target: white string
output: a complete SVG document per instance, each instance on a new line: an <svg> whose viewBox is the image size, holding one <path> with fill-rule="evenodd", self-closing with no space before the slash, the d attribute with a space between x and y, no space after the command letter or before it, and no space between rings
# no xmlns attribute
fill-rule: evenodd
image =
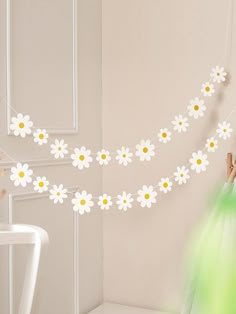
<svg viewBox="0 0 236 314"><path fill-rule="evenodd" d="M3 101L5 105L11 109L16 115L20 113L14 108L13 107L13 106L8 103L6 97L2 96L0 96L0 101ZM159 141L158 136L156 131L156 135L150 138L151 143L155 143L158 142L161 144ZM182 115L184 119L187 116L188 112L188 110L186 110L182 113L177 114L174 116L177 116ZM135 157L136 146L131 146L133 147L127 146L130 150L130 153L131 151L134 155ZM115 151L109 151L109 153L112 157L112 155L117 155L117 150ZM54 144L55 142L49 136L48 139L47 139L49 143ZM74 151L75 147L68 147L66 148L70 151ZM213 81L211 77L210 77L208 81L208 83L212 83ZM32 129L35 130L39 129L39 127L33 126ZM173 135L173 134L178 133L174 131L175 132L171 132L171 140ZM173 126L171 124L170 127L167 129L169 130L173 129ZM91 152L91 155L97 155L96 151L95 153ZM201 98L201 94L200 93L198 97L199 99ZM111 160L114 161L114 158ZM175 134L178 135L180 134ZM41 145L44 146L46 145ZM126 145L121 145L124 146ZM196 98L195 96L194 98Z"/></svg>
<svg viewBox="0 0 236 314"><path fill-rule="evenodd" d="M140 163L140 161L137 157L136 159L132 159L132 164ZM23 139L31 143L31 137L27 136ZM15 112L17 114L19 113L10 105L9 104L9 108ZM48 152L47 145L41 145L40 149L41 148L46 149ZM49 137L47 140L52 143L54 144L54 141ZM117 153L115 152L110 152L110 155L117 155ZM157 136L156 135L155 139L151 140L150 139L151 143L155 141L153 140L157 140ZM113 157L109 163L109 166L113 160L114 162L115 160ZM75 148L71 148L67 147L67 149L73 151L74 149ZM3 100L4 98L5 97L0 97L0 102L2 98ZM135 153L133 151L133 157L135 157ZM96 155L96 153L91 153L91 155ZM38 129L37 127L31 128L34 129ZM181 136L181 134L177 133L177 135ZM106 165L100 165L103 166L108 166ZM8 106L8 103L5 104ZM0 134L0 136L4 136L2 135ZM132 148L130 151L132 152ZM146 161L142 162L145 163L145 162ZM124 146L123 144L122 146ZM53 158L52 160L54 160Z"/></svg>

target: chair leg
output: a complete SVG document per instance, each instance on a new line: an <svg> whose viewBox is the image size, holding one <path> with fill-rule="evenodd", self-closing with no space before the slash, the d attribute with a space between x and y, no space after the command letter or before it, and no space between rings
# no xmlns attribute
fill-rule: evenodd
<svg viewBox="0 0 236 314"><path fill-rule="evenodd" d="M19 314L30 314L31 312L34 296L37 279L40 259L41 249L41 242L39 238L34 245L30 245L29 249L29 253L27 265L26 270L21 299L19 307Z"/></svg>

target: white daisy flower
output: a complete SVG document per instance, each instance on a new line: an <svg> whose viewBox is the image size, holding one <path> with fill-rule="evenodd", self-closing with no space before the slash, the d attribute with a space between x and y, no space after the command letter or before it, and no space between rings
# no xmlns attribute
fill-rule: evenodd
<svg viewBox="0 0 236 314"><path fill-rule="evenodd" d="M208 139L207 140L205 147L206 147L208 152L215 152L218 147L218 141L213 137L212 137Z"/></svg>
<svg viewBox="0 0 236 314"><path fill-rule="evenodd" d="M203 171L206 171L206 168L209 164L208 158L206 154L199 150L200 151L192 153L192 159L191 157L189 161L191 164L191 169L196 171L196 173L199 173Z"/></svg>
<svg viewBox="0 0 236 314"><path fill-rule="evenodd" d="M31 134L31 129L33 125L33 123L30 119L29 115L27 115L23 116L20 112L18 115L17 113L17 117L12 117L11 119L10 130L12 130L15 136L19 136L19 135L24 138L28 135Z"/></svg>
<svg viewBox="0 0 236 314"><path fill-rule="evenodd" d="M189 116L195 118L193 119L198 119L198 118L203 116L204 114L205 109L206 111L206 106L204 105L204 101L197 97L191 100L190 99L190 104L187 108L189 112Z"/></svg>
<svg viewBox="0 0 236 314"><path fill-rule="evenodd" d="M65 200L68 196L67 193L67 189L62 186L64 185L60 184L59 186L55 185L53 185L53 188L49 191L51 195L49 197L50 200L53 200L54 204L57 204L59 202L61 205L64 201L64 198Z"/></svg>
<svg viewBox="0 0 236 314"><path fill-rule="evenodd" d="M172 185L173 185L169 178L162 178L158 184L160 191L166 193L172 190Z"/></svg>
<svg viewBox="0 0 236 314"><path fill-rule="evenodd" d="M167 128L164 128L160 129L160 130L158 134L158 137L160 142L165 143L169 142L171 139L171 134L170 130L169 132Z"/></svg>
<svg viewBox="0 0 236 314"><path fill-rule="evenodd" d="M188 179L190 178L189 171L189 169L188 169L184 166L180 167L177 167L177 171L175 173L174 171L175 180L179 185L186 184Z"/></svg>
<svg viewBox="0 0 236 314"><path fill-rule="evenodd" d="M183 115L177 115L179 116L175 116L175 118L172 122L172 123L174 126L174 130L178 132L178 133L185 132L186 132L188 127L189 127L188 118L186 117L181 116Z"/></svg>
<svg viewBox="0 0 236 314"><path fill-rule="evenodd" d="M56 159L60 158L64 158L67 153L68 155L68 151L67 149L68 145L64 143L64 140L60 140L56 139L54 144L51 144L51 154L53 154Z"/></svg>
<svg viewBox="0 0 236 314"><path fill-rule="evenodd" d="M140 203L141 207L146 207L151 208L152 204L156 203L156 200L157 192L154 191L154 187L152 186L148 186L144 185L141 190L138 190L138 194L137 201Z"/></svg>
<svg viewBox="0 0 236 314"><path fill-rule="evenodd" d="M117 150L117 154L116 159L120 165L122 165L126 166L133 161L132 160L133 153L131 153L129 148L122 147L120 150Z"/></svg>
<svg viewBox="0 0 236 314"><path fill-rule="evenodd" d="M91 150L87 150L83 145L81 148L75 148L74 150L74 154L71 155L71 159L73 160L72 165L75 167L79 167L77 168L81 170L84 168L89 168L92 161L93 160L91 156Z"/></svg>
<svg viewBox="0 0 236 314"><path fill-rule="evenodd" d="M123 194L117 196L117 200L118 199L116 203L117 203L119 211L120 210L128 211L127 210L127 209L132 207L132 202L135 200L131 197L133 196L129 193L128 195L126 192L121 193Z"/></svg>
<svg viewBox="0 0 236 314"><path fill-rule="evenodd" d="M231 124L228 122L224 121L223 123L219 123L218 126L217 133L219 137L224 139L225 140L226 140L231 137L231 134L233 130L231 127Z"/></svg>
<svg viewBox="0 0 236 314"><path fill-rule="evenodd" d="M150 161L153 156L155 155L155 150L154 152L155 147L151 142L150 140L141 140L140 144L137 144L136 147L136 156L139 157L140 161Z"/></svg>
<svg viewBox="0 0 236 314"><path fill-rule="evenodd" d="M76 192L75 194L75 198L72 199L73 209L75 211L79 211L79 214L82 215L85 213L89 213L91 211L91 207L95 206L94 205L94 203L92 200L92 195L87 193L86 191L82 191L80 194L80 192Z"/></svg>
<svg viewBox="0 0 236 314"><path fill-rule="evenodd" d="M227 79L225 78L227 74L225 71L223 67L216 66L216 67L212 69L212 71L210 75L212 78L214 82L220 83L225 81Z"/></svg>
<svg viewBox="0 0 236 314"><path fill-rule="evenodd" d="M209 97L213 95L215 91L214 86L212 83L207 82L203 84L201 88L201 90L202 94L206 97Z"/></svg>
<svg viewBox="0 0 236 314"><path fill-rule="evenodd" d="M34 189L36 191L40 193L44 192L48 190L49 180L48 182L45 176L43 177L37 177L35 181L33 181Z"/></svg>
<svg viewBox="0 0 236 314"><path fill-rule="evenodd" d="M109 210L112 205L112 203L111 196L106 195L108 194L104 194L101 196L99 196L98 206L103 210L106 209L104 210Z"/></svg>
<svg viewBox="0 0 236 314"><path fill-rule="evenodd" d="M30 169L28 164L25 164L17 163L16 167L12 167L11 170L11 174L10 179L15 182L14 183L15 186L19 186L26 187L27 184L32 182L32 178L31 177L33 173L34 172Z"/></svg>
<svg viewBox="0 0 236 314"><path fill-rule="evenodd" d="M34 142L40 144L38 145L46 144L48 141L48 134L47 134L45 129L37 129L33 134L34 138Z"/></svg>
<svg viewBox="0 0 236 314"><path fill-rule="evenodd" d="M109 151L108 151L104 149L100 150L102 151L97 152L96 156L97 154L96 160L98 161L100 165L107 165L111 159L111 157Z"/></svg>

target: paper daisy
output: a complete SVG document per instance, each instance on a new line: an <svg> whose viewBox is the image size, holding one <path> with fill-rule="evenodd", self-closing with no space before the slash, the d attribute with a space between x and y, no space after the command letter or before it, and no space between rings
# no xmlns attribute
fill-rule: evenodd
<svg viewBox="0 0 236 314"><path fill-rule="evenodd" d="M76 148L74 149L74 153L71 155L72 163L73 166L76 167L81 170L85 168L89 168L92 161L93 160L91 156L91 151L86 149L83 145L81 148Z"/></svg>
<svg viewBox="0 0 236 314"><path fill-rule="evenodd" d="M54 144L51 144L51 154L53 154L56 159L60 158L64 158L67 153L68 155L68 151L67 149L68 145L64 143L64 140L60 140L56 139Z"/></svg>
<svg viewBox="0 0 236 314"><path fill-rule="evenodd" d="M91 211L91 207L95 206L94 205L94 203L92 200L92 195L87 193L86 191L82 191L80 194L80 192L76 192L75 194L75 198L72 199L73 209L75 211L79 211L79 214L82 215L85 213L89 213Z"/></svg>
<svg viewBox="0 0 236 314"><path fill-rule="evenodd" d="M208 82L206 83L204 83L201 88L201 90L202 94L206 97L209 97L213 95L215 91L214 89L214 85Z"/></svg>
<svg viewBox="0 0 236 314"><path fill-rule="evenodd" d="M231 137L231 134L233 130L231 127L231 124L225 121L223 122L218 124L218 126L217 133L219 137L225 140L226 140Z"/></svg>
<svg viewBox="0 0 236 314"><path fill-rule="evenodd" d="M227 74L225 71L223 67L216 66L216 67L212 69L212 71L210 75L212 78L214 82L220 83L225 81L227 79L225 78Z"/></svg>
<svg viewBox="0 0 236 314"><path fill-rule="evenodd" d="M156 200L157 192L154 191L154 187L152 186L148 186L144 185L141 190L138 191L138 194L137 201L140 203L141 207L146 207L151 208L152 204L156 203Z"/></svg>
<svg viewBox="0 0 236 314"><path fill-rule="evenodd" d="M178 133L185 132L186 132L188 127L189 127L188 118L186 117L181 116L183 115L177 115L179 116L175 116L174 120L172 122L174 130L178 132Z"/></svg>
<svg viewBox="0 0 236 314"><path fill-rule="evenodd" d="M166 193L172 190L172 185L173 185L169 178L162 178L158 184L160 191Z"/></svg>
<svg viewBox="0 0 236 314"><path fill-rule="evenodd" d="M160 130L158 134L158 137L160 142L165 143L169 142L171 139L171 134L170 130L169 132L167 128L164 128L160 129Z"/></svg>
<svg viewBox="0 0 236 314"><path fill-rule="evenodd" d="M184 166L180 167L177 167L177 171L175 172L174 173L175 180L179 185L186 184L188 179L190 178L189 171L189 169L188 169Z"/></svg>
<svg viewBox="0 0 236 314"><path fill-rule="evenodd" d="M120 165L122 165L126 166L133 161L132 160L133 153L131 153L129 148L122 147L120 150L117 150L117 154L116 159Z"/></svg>
<svg viewBox="0 0 236 314"><path fill-rule="evenodd" d="M16 167L12 167L11 170L11 174L10 179L15 182L14 183L15 186L19 186L26 187L27 184L33 181L31 177L33 173L34 172L30 169L28 164L25 164L17 163Z"/></svg>
<svg viewBox="0 0 236 314"><path fill-rule="evenodd" d="M151 142L150 140L141 140L140 144L137 144L136 147L136 156L139 157L140 161L150 161L153 156L155 155L155 150L154 152L155 147Z"/></svg>
<svg viewBox="0 0 236 314"><path fill-rule="evenodd" d="M33 123L30 119L29 115L27 115L23 116L20 112L16 117L12 117L11 119L10 130L13 131L14 135L16 136L20 136L24 138L28 135L31 134L31 129L33 125Z"/></svg>
<svg viewBox="0 0 236 314"><path fill-rule="evenodd" d="M121 210L127 211L127 209L132 207L132 202L135 200L133 199L131 194L126 194L128 193L124 192L122 194L117 196L117 199L116 204L118 205L118 209Z"/></svg>
<svg viewBox="0 0 236 314"><path fill-rule="evenodd" d="M108 151L104 149L100 150L102 151L97 152L96 160L98 161L100 165L107 165L111 159L111 157L109 151Z"/></svg>
<svg viewBox="0 0 236 314"><path fill-rule="evenodd" d="M48 182L45 176L43 177L37 177L35 181L33 181L34 189L36 191L40 193L44 192L48 190L49 180Z"/></svg>
<svg viewBox="0 0 236 314"><path fill-rule="evenodd" d="M34 138L34 142L40 144L38 145L46 144L48 141L48 134L47 134L45 129L41 130L42 129L37 129L33 134Z"/></svg>
<svg viewBox="0 0 236 314"><path fill-rule="evenodd" d="M108 194L104 194L101 196L99 196L98 206L103 210L106 209L104 210L109 210L112 205L112 203L111 196L106 195Z"/></svg>
<svg viewBox="0 0 236 314"><path fill-rule="evenodd" d="M188 106L189 116L195 118L193 119L198 119L198 118L203 116L206 109L205 104L204 106L204 101L196 97L190 101L190 105Z"/></svg>
<svg viewBox="0 0 236 314"><path fill-rule="evenodd" d="M49 199L52 200L53 200L54 204L60 203L61 205L64 201L64 198L65 200L68 196L67 193L67 189L64 188L62 184L58 185L60 186L54 185L53 184L53 188L49 191L50 193Z"/></svg>
<svg viewBox="0 0 236 314"><path fill-rule="evenodd" d="M203 171L206 171L206 168L209 164L209 162L207 158L207 155L202 152L203 151L193 152L192 157L189 161L191 165L191 169L196 171L196 173L199 173Z"/></svg>
<svg viewBox="0 0 236 314"><path fill-rule="evenodd" d="M205 147L206 147L208 152L215 152L218 147L218 141L213 137L212 137L208 139L207 140Z"/></svg>

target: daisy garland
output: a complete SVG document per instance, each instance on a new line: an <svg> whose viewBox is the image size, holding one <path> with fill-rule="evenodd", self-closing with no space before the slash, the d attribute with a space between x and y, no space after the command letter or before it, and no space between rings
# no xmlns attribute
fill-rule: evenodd
<svg viewBox="0 0 236 314"><path fill-rule="evenodd" d="M117 196L117 200L116 204L118 205L118 209L121 210L126 211L132 207L132 204L134 200L132 197L132 194L128 193L128 194L125 192L121 193L123 194Z"/></svg>
<svg viewBox="0 0 236 314"><path fill-rule="evenodd" d="M209 165L208 153L210 154L216 152L218 148L219 140L226 140L230 138L233 131L230 123L228 120L236 108L235 106L226 119L218 124L215 135L207 139L202 150L197 150L190 156L188 165L180 165L170 177L162 177L156 185L143 185L134 195L125 191L118 195L113 197L106 193L99 196L93 197L92 194L84 190L81 191L71 192L61 183L58 185L50 184L48 179L44 176L39 176L33 173L28 164L26 164L16 161L8 154L2 150L16 165L11 168L11 172L10 179L16 187L20 186L25 187L32 182L35 191L39 193L49 193L49 199L55 204L61 204L68 198L69 194L74 194L71 201L73 210L81 215L91 212L94 207L107 211L114 205L121 211L125 212L132 207L135 200L144 208L150 208L154 206L158 203L158 198L160 193L166 194L172 191L174 185L185 185L190 179L190 170L198 174L206 171ZM63 139L55 139L51 144L51 153L55 159L65 158L72 149L71 157L72 165L80 170L89 168L94 159L100 165L108 165L112 159L116 159L119 165L126 166L132 162L134 156L142 162L149 161L156 156L155 146L150 139L141 140L136 146L135 152L128 147L123 146L115 152L109 152L106 148L94 153L89 149L84 146L78 148L70 149ZM195 119L201 118L204 114L206 110L205 99L212 96L215 92L215 87L213 83L219 84L225 81L226 73L222 67L216 66L211 73L211 80L201 86L201 97L196 97L191 100L187 108L189 117ZM16 113L16 117L12 117L12 122L10 128L14 135L23 138L33 133L34 142L41 146L50 142L49 136L46 130L33 128L33 123L28 115L24 115ZM172 122L173 128L173 132L169 128L161 128L157 134L157 138L160 143L166 144L171 141L173 133L185 133L189 127L189 118L180 114L175 116Z"/></svg>
<svg viewBox="0 0 236 314"><path fill-rule="evenodd" d="M74 211L78 211L80 215L83 215L84 213L88 213L90 212L92 207L94 206L94 202L92 200L92 195L87 193L86 191L82 191L81 193L76 191L75 196L72 200L73 208Z"/></svg>
<svg viewBox="0 0 236 314"><path fill-rule="evenodd" d="M135 147L131 148L123 146L115 151L111 152L104 148L97 152L92 153L91 149L82 146L74 148L69 148L67 143L62 139L50 140L47 130L34 127L29 115L24 115L21 113L17 113L15 109L8 105L15 113L17 115L11 118L10 129L15 136L24 138L33 133L33 139L36 144L40 146L46 145L50 142L51 153L55 159L63 159L72 151L70 156L72 165L79 170L82 170L90 168L92 162L96 162L102 166L107 166L111 161L116 160L118 164L125 167L132 163L135 155L137 160L144 162L151 161L156 155L156 147L153 142L158 141L161 144L167 144L172 140L173 134L182 134L187 132L190 126L190 119L198 120L199 118L203 117L207 109L205 102L208 98L212 97L216 91L217 85L226 81L227 74L223 67L216 65L211 71L209 80L201 85L200 96L191 98L187 107L187 114L178 114L174 116L170 127L162 127L157 133L156 138L152 141L149 139L141 140ZM232 132L230 127L226 124L220 124L217 132L220 138L227 139ZM214 148L209 146L209 142L206 147L209 153L217 149L217 143L213 143L215 144Z"/></svg>
<svg viewBox="0 0 236 314"><path fill-rule="evenodd" d="M230 122L226 121L219 123L214 136L207 138L203 149L192 153L188 165L178 166L172 176L161 178L159 182L155 185L143 185L134 195L125 191L115 197L110 196L106 193L96 197L84 190L69 193L68 189L61 184L57 185L49 183L48 179L44 176L36 176L30 168L28 164L23 164L14 160L9 154L2 150L12 161L16 162L16 165L11 168L10 180L17 186L25 187L32 182L35 192L42 193L49 192L49 199L55 204L62 204L68 198L69 194L74 194L71 201L73 210L79 214L83 215L91 212L94 207L99 208L106 211L111 209L113 205L117 206L118 210L125 212L132 207L136 195L136 201L144 208L150 208L154 206L158 203L158 193L168 194L172 191L174 184L179 185L184 185L190 180L190 169L198 174L206 171L209 164L207 153L215 153L218 147L218 139L226 140L230 138L233 131ZM90 151L83 147L79 150L75 150L74 160L76 161L76 167L78 167L86 160L82 165L86 167L86 163L91 162ZM140 158L151 158L153 155L153 145L148 141L141 141L138 147L140 154ZM132 156L128 148L123 147L119 152L121 162L127 161L126 156L131 159ZM108 152L104 150L97 154L98 162L106 160L109 156ZM57 141L56 145L64 145L64 142ZM227 118L229 118L236 108L235 106ZM161 132L167 132L165 129ZM103 154L107 156L102 157Z"/></svg>
<svg viewBox="0 0 236 314"><path fill-rule="evenodd" d="M67 194L68 190L61 184L59 186L55 185L52 186L52 189L50 189L50 194L49 199L53 201L55 205L56 204L58 203L62 204L64 200L65 199L69 196Z"/></svg>

